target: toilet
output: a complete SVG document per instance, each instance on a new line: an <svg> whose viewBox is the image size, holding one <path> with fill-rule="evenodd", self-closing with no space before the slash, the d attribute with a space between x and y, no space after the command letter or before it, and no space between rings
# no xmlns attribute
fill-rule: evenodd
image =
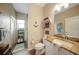
<svg viewBox="0 0 79 59"><path fill-rule="evenodd" d="M45 45L42 43L38 43L36 44L35 45L36 55L39 55L45 53L44 49L45 51Z"/></svg>

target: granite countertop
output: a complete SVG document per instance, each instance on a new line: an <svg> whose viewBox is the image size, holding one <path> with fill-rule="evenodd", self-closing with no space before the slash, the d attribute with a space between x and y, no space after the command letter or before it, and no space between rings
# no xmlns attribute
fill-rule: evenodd
<svg viewBox="0 0 79 59"><path fill-rule="evenodd" d="M52 43L58 45L58 46L63 48L75 54L79 54L79 42L77 42L69 40L59 37L51 35L48 35L47 37L48 39L47 40Z"/></svg>

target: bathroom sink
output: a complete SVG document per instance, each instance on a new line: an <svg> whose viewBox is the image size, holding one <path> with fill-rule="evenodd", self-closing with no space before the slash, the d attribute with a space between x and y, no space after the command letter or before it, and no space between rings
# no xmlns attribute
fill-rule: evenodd
<svg viewBox="0 0 79 59"><path fill-rule="evenodd" d="M53 44L57 44L58 46L62 46L63 45L62 41L58 40L59 39L54 39L52 42Z"/></svg>
<svg viewBox="0 0 79 59"><path fill-rule="evenodd" d="M38 43L36 44L35 45L35 49L39 50L44 48L44 44L42 43Z"/></svg>
<svg viewBox="0 0 79 59"><path fill-rule="evenodd" d="M69 42L62 40L60 40L56 39L51 42L54 44L56 44L61 47L72 48L73 46L73 44Z"/></svg>

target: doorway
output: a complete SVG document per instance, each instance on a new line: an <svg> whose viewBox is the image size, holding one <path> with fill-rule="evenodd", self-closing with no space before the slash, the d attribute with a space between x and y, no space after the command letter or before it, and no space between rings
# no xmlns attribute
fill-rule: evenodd
<svg viewBox="0 0 79 59"><path fill-rule="evenodd" d="M24 39L24 20L17 20L17 26L18 38L17 44L24 43L25 42Z"/></svg>

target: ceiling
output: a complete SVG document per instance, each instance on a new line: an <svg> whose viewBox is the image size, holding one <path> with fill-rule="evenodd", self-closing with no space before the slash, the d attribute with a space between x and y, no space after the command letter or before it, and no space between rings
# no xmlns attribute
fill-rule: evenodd
<svg viewBox="0 0 79 59"><path fill-rule="evenodd" d="M39 6L43 7L48 3L35 3L35 5L39 5Z"/></svg>
<svg viewBox="0 0 79 59"><path fill-rule="evenodd" d="M17 12L18 12L26 14L28 13L28 4L26 3L14 3L12 4L14 8Z"/></svg>
<svg viewBox="0 0 79 59"><path fill-rule="evenodd" d="M28 14L28 3L14 3L12 4L14 8L17 12L18 12L26 14ZM42 7L43 7L47 4L45 3L35 3L33 4L38 5Z"/></svg>

